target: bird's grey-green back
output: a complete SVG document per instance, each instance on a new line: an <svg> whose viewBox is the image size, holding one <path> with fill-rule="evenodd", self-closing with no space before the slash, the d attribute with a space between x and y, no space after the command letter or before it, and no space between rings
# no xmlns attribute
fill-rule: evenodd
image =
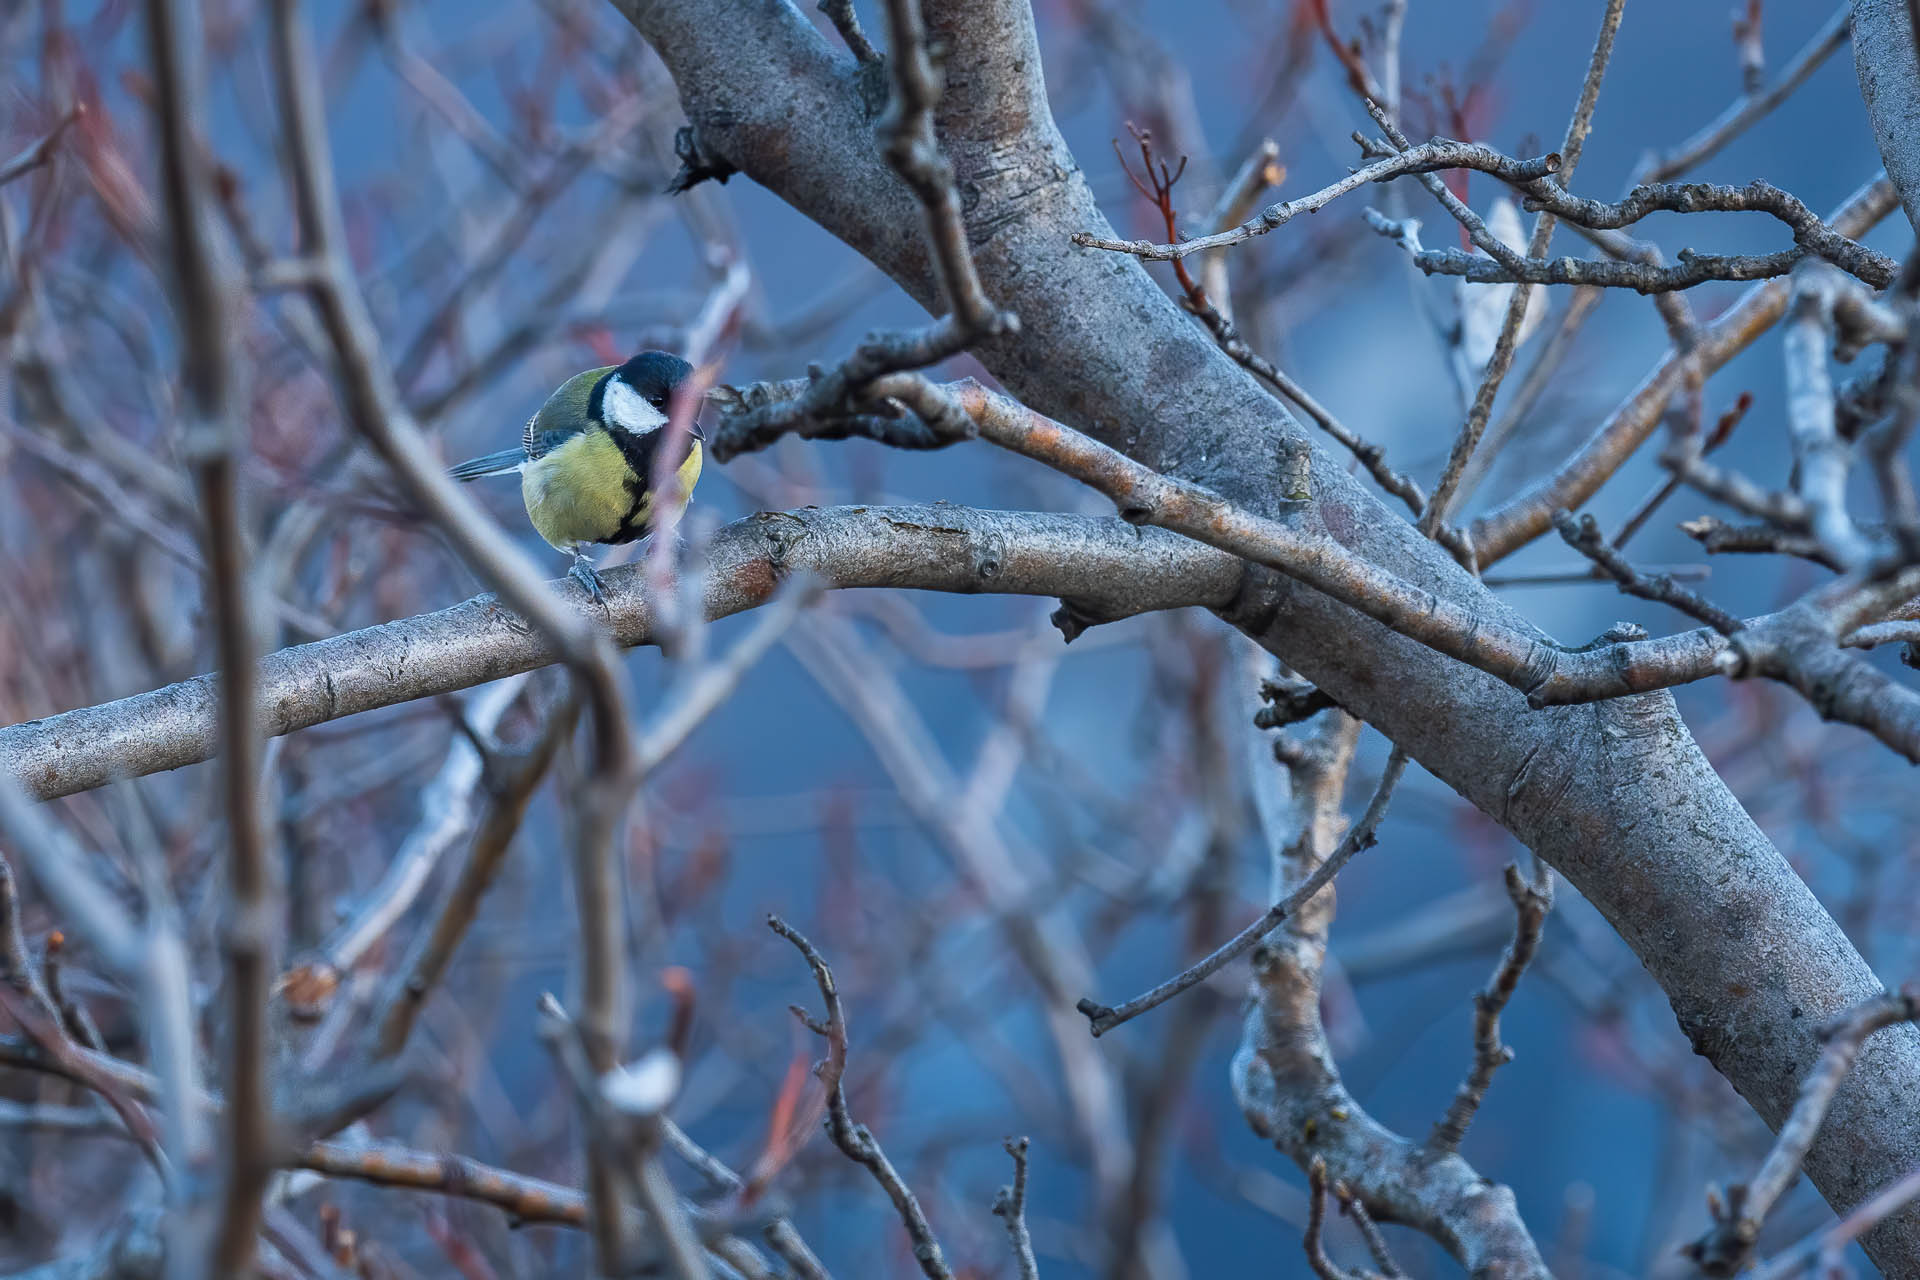
<svg viewBox="0 0 1920 1280"><path fill-rule="evenodd" d="M553 392L541 408L528 422L523 432L523 447L528 459L538 459L568 438L585 430L589 423L589 409L593 386L615 366L605 366L575 374Z"/></svg>

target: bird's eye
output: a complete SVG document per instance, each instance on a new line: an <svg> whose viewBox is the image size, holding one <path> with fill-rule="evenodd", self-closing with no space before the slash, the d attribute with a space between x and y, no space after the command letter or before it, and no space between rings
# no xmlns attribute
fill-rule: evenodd
<svg viewBox="0 0 1920 1280"><path fill-rule="evenodd" d="M667 407L668 398L663 394L650 397L650 402L654 407L663 410Z"/></svg>

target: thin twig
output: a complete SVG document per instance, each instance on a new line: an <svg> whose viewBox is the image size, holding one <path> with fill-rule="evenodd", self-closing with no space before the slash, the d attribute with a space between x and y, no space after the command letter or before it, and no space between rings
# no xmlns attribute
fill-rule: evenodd
<svg viewBox="0 0 1920 1280"><path fill-rule="evenodd" d="M1421 531L1431 537L1447 521L1461 480L1491 416L1493 405L1511 362L1532 296L1531 286L1522 282L1514 290L1492 355L1484 371L1470 411L1420 521ZM1556 169L1562 184L1571 179L1578 163L1624 9L1624 0L1608 0L1580 98L1568 127ZM1550 212L1536 220L1526 257L1543 258L1550 244L1555 220ZM1539 190L1558 189L1554 183L1541 183Z"/></svg>
<svg viewBox="0 0 1920 1280"><path fill-rule="evenodd" d="M1856 527L1847 506L1846 490L1853 449L1837 435L1834 390L1829 370L1829 351L1833 344L1837 293L1833 272L1816 266L1796 272L1784 337L1788 429L1793 448L1797 492L1808 509L1812 532L1843 570L1859 568L1874 550Z"/></svg>
<svg viewBox="0 0 1920 1280"><path fill-rule="evenodd" d="M1790 61L1771 85L1756 93L1750 91L1734 101L1722 114L1664 155L1650 159L1637 176L1639 183L1665 182L1707 160L1792 95L1829 56L1849 40L1851 7L1843 3Z"/></svg>
<svg viewBox="0 0 1920 1280"><path fill-rule="evenodd" d="M262 1199L273 1168L274 1121L268 1083L268 1003L282 912L277 877L262 802L255 604L248 571L248 537L238 486L246 441L237 413L230 353L228 285L212 237L212 207L201 142L205 129L200 51L205 41L197 7L174 0L148 0L147 23L153 66L175 311L181 337L182 445L200 497L220 688L221 787L228 849L226 914L222 932L229 1024L225 1031L226 1157L207 1263L216 1275L242 1275L251 1269L262 1216ZM174 1236L173 1270L183 1276L193 1264L178 1247L187 1238L184 1227Z"/></svg>
<svg viewBox="0 0 1920 1280"><path fill-rule="evenodd" d="M858 62L865 64L878 62L881 56L864 33L851 0L819 0L817 7L830 21Z"/></svg>
<svg viewBox="0 0 1920 1280"><path fill-rule="evenodd" d="M1335 1181L1331 1189L1343 1212L1352 1220L1367 1246L1382 1274L1391 1280L1404 1274L1393 1258L1385 1240L1366 1208L1364 1201L1343 1182Z"/></svg>
<svg viewBox="0 0 1920 1280"><path fill-rule="evenodd" d="M828 1041L828 1058L816 1072L827 1087L827 1129L832 1140L849 1158L865 1167L887 1194L909 1236L916 1262L928 1280L953 1280L951 1269L918 1201L865 1125L854 1122L848 1109L843 1082L848 1043L846 1022L835 979L824 959L805 937L777 917L769 917L769 927L795 945L811 968L826 1007L826 1022L816 1022L796 1006L795 1013L808 1027Z"/></svg>
<svg viewBox="0 0 1920 1280"><path fill-rule="evenodd" d="M1324 1249L1323 1235L1329 1187L1325 1160L1316 1156L1308 1166L1309 1189L1309 1218L1303 1237L1303 1245L1310 1268L1322 1280L1374 1280L1370 1273L1348 1269L1334 1262Z"/></svg>
<svg viewBox="0 0 1920 1280"><path fill-rule="evenodd" d="M292 1166L328 1176L437 1193L489 1204L504 1210L515 1223L549 1223L585 1228L588 1222L586 1197L578 1190L489 1166L460 1155L421 1151L390 1143L357 1146L339 1142L316 1142L292 1158Z"/></svg>
<svg viewBox="0 0 1920 1280"><path fill-rule="evenodd" d="M486 805L476 824L473 844L454 883L450 886L430 928L422 933L399 973L395 975L371 1024L375 1029L374 1057L391 1059L403 1050L418 1014L452 962L453 954L478 914L481 901L499 873L528 806L563 740L570 734L577 719L578 701L570 698L548 713L529 745L503 763L488 780Z"/></svg>
<svg viewBox="0 0 1920 1280"><path fill-rule="evenodd" d="M996 1194L992 1211L1002 1219L1013 1249L1020 1280L1038 1280L1039 1272L1025 1215L1026 1205L1029 1139L1023 1137L1006 1139L1004 1147L1015 1163L1014 1180L1010 1186L1002 1187Z"/></svg>
<svg viewBox="0 0 1920 1280"><path fill-rule="evenodd" d="M1795 1245L1756 1266L1749 1274L1752 1280L1784 1280L1803 1272L1809 1262L1818 1257L1823 1264L1820 1273L1831 1276L1842 1274L1838 1264L1843 1251L1861 1235L1920 1197L1920 1169L1916 1169L1885 1187L1863 1202L1837 1223L1814 1232ZM1824 1266L1830 1259L1834 1265Z"/></svg>
<svg viewBox="0 0 1920 1280"><path fill-rule="evenodd" d="M44 136L4 162L0 162L0 187L5 185L35 170L52 159L55 149L68 128L81 118L86 109L84 103L79 103L64 115Z"/></svg>
<svg viewBox="0 0 1920 1280"><path fill-rule="evenodd" d="M662 1117L662 1133L664 1142L718 1188L726 1192L739 1193L746 1185L746 1179L693 1140L669 1117ZM785 1261L802 1280L832 1280L828 1272L796 1230L788 1217L783 1214L772 1217L763 1229L762 1234L770 1249Z"/></svg>
<svg viewBox="0 0 1920 1280"><path fill-rule="evenodd" d="M1626 518L1610 543L1615 550L1622 550L1651 517L1679 488L1682 482L1678 476L1669 476ZM1703 452L1711 452L1725 443L1734 429L1744 418L1754 402L1751 392L1742 392L1731 408L1721 415L1703 443Z"/></svg>
<svg viewBox="0 0 1920 1280"><path fill-rule="evenodd" d="M1623 593L1669 605L1725 634L1741 630L1745 623L1697 593L1679 586L1671 575L1648 576L1635 568L1606 542L1596 519L1590 513L1577 516L1562 512L1556 524L1569 546L1590 558L1598 568L1614 581Z"/></svg>
<svg viewBox="0 0 1920 1280"><path fill-rule="evenodd" d="M1089 998L1082 998L1075 1007L1088 1018L1093 1035L1098 1036L1182 994L1260 943L1264 937L1327 886L1353 856L1376 843L1378 829L1410 757L1398 745L1392 751L1373 796L1363 814L1337 846L1300 885L1226 943L1170 979L1116 1007L1103 1005Z"/></svg>
<svg viewBox="0 0 1920 1280"><path fill-rule="evenodd" d="M1920 984L1909 984L1897 994L1882 995L1853 1006L1821 1028L1818 1035L1825 1048L1805 1078L1793 1108L1762 1165L1750 1183L1730 1186L1724 1198L1709 1193L1709 1205L1716 1223L1703 1237L1687 1246L1686 1253L1710 1276L1732 1276L1749 1264L1762 1223L1777 1201L1796 1179L1831 1104L1867 1039L1879 1030L1900 1023L1920 1020Z"/></svg>
<svg viewBox="0 0 1920 1280"><path fill-rule="evenodd" d="M0 851L0 983L10 987L24 998L30 999L51 1015L58 1017L58 1007L50 992L46 990L35 970L22 928L18 882L4 853Z"/></svg>
<svg viewBox="0 0 1920 1280"><path fill-rule="evenodd" d="M1407 174L1465 168L1488 173L1522 186L1559 171L1562 158L1556 154L1521 161L1479 144L1436 139L1363 167L1310 195L1273 205L1231 230L1176 243L1103 239L1081 231L1070 237L1076 245L1129 254L1151 261L1176 261L1195 253L1237 245L1276 229L1301 214L1315 212L1335 200L1370 183L1383 182Z"/></svg>
<svg viewBox="0 0 1920 1280"><path fill-rule="evenodd" d="M1529 883L1514 864L1507 865L1504 882L1517 914L1515 933L1487 987L1475 995L1474 1064L1443 1117L1436 1124L1426 1144L1429 1151L1455 1153L1488 1091L1496 1070L1513 1059L1513 1051L1501 1041L1499 1019L1538 948L1546 916L1552 908L1551 872L1544 871L1539 883Z"/></svg>

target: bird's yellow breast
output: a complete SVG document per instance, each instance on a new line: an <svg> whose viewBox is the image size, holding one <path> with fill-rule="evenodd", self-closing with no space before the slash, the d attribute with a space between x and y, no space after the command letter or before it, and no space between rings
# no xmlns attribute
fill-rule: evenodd
<svg viewBox="0 0 1920 1280"><path fill-rule="evenodd" d="M558 549L568 549L577 543L608 541L618 536L632 501L627 479L633 474L616 443L605 430L589 430L569 439L526 466L522 474L523 497L530 520L543 539Z"/></svg>
<svg viewBox="0 0 1920 1280"><path fill-rule="evenodd" d="M652 513L653 495L645 491L649 477L637 476L615 439L603 429L593 429L569 439L526 466L522 473L523 498L532 524L547 543L563 551L580 542L627 542L645 534ZM695 439L677 473L680 501L683 506L701 472L704 450Z"/></svg>

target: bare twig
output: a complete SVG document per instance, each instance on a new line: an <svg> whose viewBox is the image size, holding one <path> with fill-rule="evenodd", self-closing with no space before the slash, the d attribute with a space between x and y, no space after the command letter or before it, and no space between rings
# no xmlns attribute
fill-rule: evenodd
<svg viewBox="0 0 1920 1280"><path fill-rule="evenodd" d="M1678 476L1668 476L1624 521L1610 543L1615 550L1622 550L1651 517L1679 488L1682 482ZM1753 403L1751 392L1742 392L1731 408L1721 415L1703 443L1702 452L1709 452L1723 445L1737 425L1743 420Z"/></svg>
<svg viewBox="0 0 1920 1280"><path fill-rule="evenodd" d="M1822 1274L1839 1275L1841 1258L1848 1245L1920 1196L1920 1168L1878 1191L1833 1225L1814 1232L1794 1246L1759 1264L1749 1273L1754 1280L1785 1280L1804 1271L1808 1263L1818 1257Z"/></svg>
<svg viewBox="0 0 1920 1280"><path fill-rule="evenodd" d="M1303 1238L1303 1245L1310 1268L1322 1280L1374 1280L1370 1273L1348 1269L1334 1262L1325 1250L1323 1235L1329 1187L1325 1161L1317 1156L1308 1167L1309 1189L1309 1219Z"/></svg>
<svg viewBox="0 0 1920 1280"><path fill-rule="evenodd" d="M1450 248L1421 250L1411 255L1413 265L1426 274L1461 278L1471 283L1516 283L1526 286L1563 285L1581 288L1621 288L1652 296L1689 289L1708 282L1766 280L1786 275L1806 257L1802 250L1788 250L1762 255L1712 255L1682 249L1678 263L1670 266L1636 262L1605 261L1564 257L1553 258L1529 257L1505 264Z"/></svg>
<svg viewBox="0 0 1920 1280"><path fill-rule="evenodd" d="M63 135L86 111L83 103L77 105L63 116L45 135L9 159L0 163L0 187L5 185L37 169L51 160Z"/></svg>
<svg viewBox="0 0 1920 1280"><path fill-rule="evenodd" d="M1816 267L1796 272L1785 337L1788 430L1793 444L1798 494L1807 506L1812 532L1842 569L1857 569L1872 554L1872 547L1856 528L1846 505L1846 486L1853 448L1837 435L1834 391L1828 367L1829 351L1833 343L1837 294L1833 272Z"/></svg>
<svg viewBox="0 0 1920 1280"><path fill-rule="evenodd" d="M221 692L222 789L227 831L227 915L222 942L227 967L226 1162L208 1264L216 1274L241 1275L252 1267L275 1136L268 1080L268 1002L282 909L261 801L256 621L239 484L245 438L236 414L229 351L227 286L215 243L201 142L204 129L200 56L205 32L187 24L198 8L171 0L148 0L147 21L154 71L176 313L181 336L184 427L181 445L194 474L204 516L204 558L208 566ZM182 1249L172 1258L177 1275L192 1265Z"/></svg>
<svg viewBox="0 0 1920 1280"><path fill-rule="evenodd" d="M1839 566L1820 542L1809 534L1785 532L1773 524L1733 525L1707 514L1681 523L1680 530L1697 541L1708 554L1783 554L1811 560L1838 571Z"/></svg>
<svg viewBox="0 0 1920 1280"><path fill-rule="evenodd" d="M1751 1183L1729 1186L1724 1198L1709 1194L1715 1226L1686 1248L1688 1255L1710 1276L1732 1276L1749 1265L1760 1228L1770 1210L1797 1177L1835 1095L1851 1069L1865 1041L1877 1031L1899 1023L1920 1020L1920 987L1910 983L1897 994L1883 995L1852 1007L1820 1029L1818 1037L1825 1044L1820 1057L1805 1079L1792 1111L1780 1128L1776 1141Z"/></svg>
<svg viewBox="0 0 1920 1280"><path fill-rule="evenodd" d="M1014 1162L1014 1179L1011 1185L1000 1189L994 1199L993 1212L1002 1219L1011 1243L1020 1280L1038 1280L1039 1272L1025 1218L1029 1140L1025 1137L1007 1139L1004 1145Z"/></svg>
<svg viewBox="0 0 1920 1280"><path fill-rule="evenodd" d="M577 721L578 702L569 698L550 712L528 746L506 759L487 780L486 805L475 826L474 841L459 874L435 915L432 927L422 933L399 973L392 980L371 1025L375 1028L374 1057L391 1058L403 1050L417 1016L446 971L459 944L476 917L483 898L497 876L534 793L560 746Z"/></svg>
<svg viewBox="0 0 1920 1280"><path fill-rule="evenodd" d="M1682 587L1668 574L1650 577L1638 571L1605 541L1595 518L1590 513L1578 517L1562 512L1558 524L1559 531L1568 545L1587 556L1616 583L1623 593L1669 605L1726 634L1741 630L1746 624L1697 593Z"/></svg>
<svg viewBox="0 0 1920 1280"><path fill-rule="evenodd" d="M1331 1189L1344 1214L1351 1218L1366 1244L1382 1274L1390 1279L1404 1274L1392 1257L1385 1240L1361 1199L1344 1182L1335 1182Z"/></svg>
<svg viewBox="0 0 1920 1280"><path fill-rule="evenodd" d="M1562 158L1556 153L1529 160L1515 160L1481 144L1435 139L1364 167L1310 195L1273 205L1233 229L1176 243L1112 240L1077 231L1071 239L1080 246L1130 254L1150 261L1176 261L1194 253L1234 246L1276 229L1301 214L1315 212L1342 196L1370 183L1381 182L1407 174L1465 168L1489 173L1522 187L1558 171Z"/></svg>
<svg viewBox="0 0 1920 1280"><path fill-rule="evenodd" d="M671 1118L662 1117L662 1132L665 1143L691 1164L715 1186L727 1192L738 1193L747 1185L745 1179L697 1143L676 1125ZM830 1280L829 1274L785 1215L776 1215L765 1226L763 1233L769 1248L786 1262L802 1280Z"/></svg>
<svg viewBox="0 0 1920 1280"><path fill-rule="evenodd" d="M489 1204L504 1210L516 1223L551 1223L576 1227L588 1225L587 1201L581 1191L485 1165L461 1155L421 1151L390 1143L360 1146L324 1141L313 1144L293 1157L292 1166L329 1176L437 1193Z"/></svg>
<svg viewBox="0 0 1920 1280"><path fill-rule="evenodd" d="M1637 176L1642 183L1664 182L1705 161L1792 95L1832 53L1848 41L1850 9L1843 3L1792 59L1769 86L1757 91L1751 87L1715 119L1667 153L1650 159Z"/></svg>
<svg viewBox="0 0 1920 1280"><path fill-rule="evenodd" d="M1222 946L1168 980L1117 1007L1106 1006L1085 997L1076 1006L1087 1018L1096 1037L1178 996L1260 943L1263 938L1327 886L1353 856L1376 842L1379 824L1383 821L1394 790L1408 763L1408 755L1398 747L1391 753L1377 788L1365 811L1340 843L1298 887L1268 908L1265 913Z"/></svg>
<svg viewBox="0 0 1920 1280"><path fill-rule="evenodd" d="M880 61L880 54L865 35L854 9L851 0L819 0L817 7L831 22L856 60L864 64Z"/></svg>
<svg viewBox="0 0 1920 1280"><path fill-rule="evenodd" d="M1504 882L1517 914L1515 934L1487 987L1475 996L1474 1064L1442 1119L1436 1124L1426 1146L1434 1152L1456 1152L1499 1067L1512 1060L1513 1051L1501 1042L1499 1018L1538 948L1544 923L1552 904L1550 871L1537 883L1529 883L1515 865L1507 865Z"/></svg>
<svg viewBox="0 0 1920 1280"><path fill-rule="evenodd" d="M25 998L32 1000L49 1013L58 1016L58 1007L50 992L45 989L34 967L22 928L18 883L4 854L0 852L0 981Z"/></svg>
<svg viewBox="0 0 1920 1280"><path fill-rule="evenodd" d="M1422 532L1432 537L1448 520L1457 490L1491 416L1493 405L1510 364L1532 296L1531 286L1523 282L1514 290L1492 355L1487 364L1465 422L1419 523ZM1567 130L1556 169L1563 185L1576 169L1588 133L1602 78L1608 65L1624 7L1624 0L1608 0L1582 91ZM1551 242L1555 219L1549 212L1536 220L1526 256L1543 258ZM1538 183L1537 191L1554 191L1562 189L1552 182Z"/></svg>
<svg viewBox="0 0 1920 1280"><path fill-rule="evenodd" d="M43 955L42 974L46 994L63 1030L78 1044L101 1054L106 1051L105 1039L86 1007L68 995L62 975L64 971L60 958L65 948L65 934L56 929L48 934ZM0 920L0 929L4 928L4 920Z"/></svg>
<svg viewBox="0 0 1920 1280"><path fill-rule="evenodd" d="M848 1111L843 1082L848 1043L846 1022L835 979L822 956L805 937L777 917L769 917L769 927L792 943L802 953L814 975L826 1008L826 1022L816 1022L796 1006L795 1015L828 1042L828 1057L817 1072L827 1090L827 1125L830 1138L850 1159L866 1167L891 1200L909 1236L916 1262L928 1280L954 1280L943 1252L917 1200L865 1125L855 1122Z"/></svg>

